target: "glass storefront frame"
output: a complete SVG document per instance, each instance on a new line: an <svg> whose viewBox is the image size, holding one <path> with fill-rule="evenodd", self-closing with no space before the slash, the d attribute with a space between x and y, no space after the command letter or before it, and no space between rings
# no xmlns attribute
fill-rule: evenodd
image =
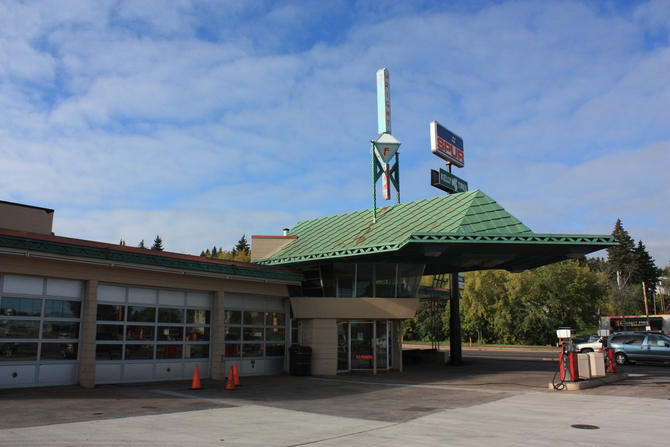
<svg viewBox="0 0 670 447"><path fill-rule="evenodd" d="M391 320L337 320L338 331L337 350L337 372L346 372L358 370L390 370L393 365L393 324Z"/></svg>

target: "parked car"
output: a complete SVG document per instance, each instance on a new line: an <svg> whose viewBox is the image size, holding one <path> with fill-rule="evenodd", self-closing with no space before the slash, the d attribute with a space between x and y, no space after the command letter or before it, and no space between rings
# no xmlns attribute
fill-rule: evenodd
<svg viewBox="0 0 670 447"><path fill-rule="evenodd" d="M609 345L614 351L616 363L620 365L639 361L644 362L670 362L670 337L664 335L651 333L618 333L610 337L609 341Z"/></svg>
<svg viewBox="0 0 670 447"><path fill-rule="evenodd" d="M582 353L593 352L597 352L602 349L602 345L603 337L595 336L590 336L588 341L581 343L575 345L577 352Z"/></svg>

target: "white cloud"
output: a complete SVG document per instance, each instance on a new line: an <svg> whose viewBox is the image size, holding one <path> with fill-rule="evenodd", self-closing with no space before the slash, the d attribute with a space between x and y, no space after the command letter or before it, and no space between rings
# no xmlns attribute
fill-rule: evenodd
<svg viewBox="0 0 670 447"><path fill-rule="evenodd" d="M670 80L669 20L670 10L663 2L612 3L503 1L444 5L427 2L105 2L0 2L0 186L0 199L56 208L56 233L68 236L133 244L161 235L167 248L194 253L213 245L232 246L242 234L277 233L299 220L371 207L370 140L376 136L375 71L386 66L391 72L393 132L401 142L401 195L404 202L442 193L428 185L429 171L444 164L429 153L428 122L438 120L465 139L466 167L454 173L488 194L537 232L610 233L618 217L635 240L642 239L660 266L670 259L664 229L669 216L661 204L669 192L663 169L668 165Z"/></svg>

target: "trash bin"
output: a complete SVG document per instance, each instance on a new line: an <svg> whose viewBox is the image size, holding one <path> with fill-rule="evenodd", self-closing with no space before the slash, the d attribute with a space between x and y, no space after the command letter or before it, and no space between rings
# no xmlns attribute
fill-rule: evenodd
<svg viewBox="0 0 670 447"><path fill-rule="evenodd" d="M289 368L289 373L292 375L304 376L311 375L311 367L312 349L311 347L297 346L293 346L289 348L290 363Z"/></svg>

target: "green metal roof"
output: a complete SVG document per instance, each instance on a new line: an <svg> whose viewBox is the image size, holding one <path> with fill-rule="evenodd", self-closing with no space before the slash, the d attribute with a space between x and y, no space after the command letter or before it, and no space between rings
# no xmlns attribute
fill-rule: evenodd
<svg viewBox="0 0 670 447"><path fill-rule="evenodd" d="M268 258L255 261L261 264L303 266L337 261L426 263L426 274L433 274L493 268L504 268L515 271L581 256L616 244L612 236L570 235L546 235L534 233L487 195L478 190L461 193L442 196L379 208L377 212L377 221L373 222L372 210L365 210L300 222L288 234L298 238Z"/></svg>

